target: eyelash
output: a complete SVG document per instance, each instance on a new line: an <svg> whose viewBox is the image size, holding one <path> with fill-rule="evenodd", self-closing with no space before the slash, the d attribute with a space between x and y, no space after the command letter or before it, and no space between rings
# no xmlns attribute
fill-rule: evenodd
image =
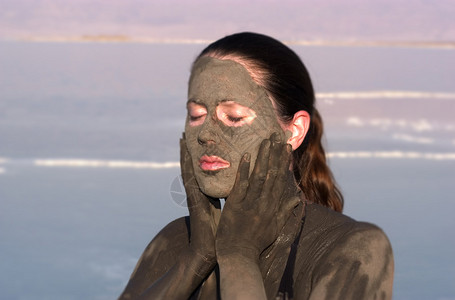
<svg viewBox="0 0 455 300"><path fill-rule="evenodd" d="M231 122L236 123L242 121L244 117L236 117L228 116L227 114L226 118Z"/></svg>
<svg viewBox="0 0 455 300"><path fill-rule="evenodd" d="M239 116L239 117L228 115L227 113L223 113L222 116L219 116L220 120L224 119L226 123L227 122L228 122L234 126L239 126L240 123L245 120L245 116ZM191 115L190 111L188 115L189 116L189 120L190 124L197 125L196 123L198 123L199 124L202 119L203 118L207 115L206 114L198 115Z"/></svg>
<svg viewBox="0 0 455 300"><path fill-rule="evenodd" d="M191 116L190 114L190 121L196 121L200 119L201 117L202 119L202 115L200 116Z"/></svg>

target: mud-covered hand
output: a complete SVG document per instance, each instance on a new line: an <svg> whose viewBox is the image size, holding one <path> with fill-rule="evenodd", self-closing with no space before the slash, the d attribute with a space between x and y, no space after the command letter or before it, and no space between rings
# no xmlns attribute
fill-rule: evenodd
<svg viewBox="0 0 455 300"><path fill-rule="evenodd" d="M194 271L204 277L207 272L206 268L210 269L214 267L216 263L215 246L216 225L219 219L221 206L219 199L215 199L207 196L201 192L194 175L192 161L186 145L185 136L180 140L181 160L181 171L184 185L187 197L187 201L190 218L190 248L191 254L195 256L195 260L203 261L204 267L199 267L200 263L198 265L199 270Z"/></svg>
<svg viewBox="0 0 455 300"><path fill-rule="evenodd" d="M289 193L295 185L289 170L291 150L291 146L280 141L279 135L275 133L270 138L265 140L261 143L254 169L249 178L250 158L249 154L245 154L240 162L235 183L223 209L216 237L216 249L217 257L234 254L246 257L257 261L261 252L273 243L277 238L279 233L295 206L300 202L296 193Z"/></svg>
<svg viewBox="0 0 455 300"><path fill-rule="evenodd" d="M181 156L181 171L186 192L190 218L190 245L179 253L177 257L173 257L174 263L170 265L170 260L160 263L167 266L166 272L152 282L150 282L148 276L140 276L139 283L135 284L134 281L130 281L122 297L126 299L132 299L134 294L134 299L142 300L157 299L172 299L181 300L188 299L207 277L212 277L213 271L216 264L215 247L215 241L216 221L215 216L220 207L220 203L210 199L201 192L194 176L192 161L186 146L185 136L180 140ZM156 272L153 267L147 263L145 274ZM164 240L168 240L173 238L166 236ZM157 248L169 247L160 245ZM151 249L155 248L151 242ZM148 288L143 288L148 284Z"/></svg>

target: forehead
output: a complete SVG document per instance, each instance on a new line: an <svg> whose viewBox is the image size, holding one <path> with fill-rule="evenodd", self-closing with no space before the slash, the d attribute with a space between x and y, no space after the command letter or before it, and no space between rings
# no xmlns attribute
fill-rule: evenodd
<svg viewBox="0 0 455 300"><path fill-rule="evenodd" d="M251 77L246 69L240 64L231 60L224 60L208 57L201 57L195 64L189 82L188 99L208 105L212 104L216 104L222 101L234 101L240 104L251 107L255 105L259 100L263 106L265 101L270 102L264 88L256 84Z"/></svg>

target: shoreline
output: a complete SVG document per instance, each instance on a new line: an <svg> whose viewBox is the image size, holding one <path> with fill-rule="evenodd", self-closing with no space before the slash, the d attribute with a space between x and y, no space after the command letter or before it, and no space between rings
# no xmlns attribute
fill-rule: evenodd
<svg viewBox="0 0 455 300"><path fill-rule="evenodd" d="M203 44L208 44L213 41L208 39L180 38L159 38L135 36L117 35L88 35L66 36L49 36L43 35L41 36L15 37L6 37L0 38L1 41L15 41L38 42L73 43L128 43L151 44L174 44L179 45L192 44L196 45ZM288 45L339 47L386 47L409 48L420 48L455 49L455 41L427 41L405 40L396 41L388 40L356 40L352 39L340 40L310 39L311 40L297 39L282 41Z"/></svg>

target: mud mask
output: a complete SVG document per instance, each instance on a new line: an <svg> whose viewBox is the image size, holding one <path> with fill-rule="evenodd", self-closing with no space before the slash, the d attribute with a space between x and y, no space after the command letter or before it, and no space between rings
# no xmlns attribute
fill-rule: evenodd
<svg viewBox="0 0 455 300"><path fill-rule="evenodd" d="M201 57L195 64L189 81L188 100L188 114L185 127L187 147L191 156L197 182L203 193L211 197L224 198L228 196L233 186L241 157L247 152L251 154L251 173L259 150L260 143L274 132L280 133L282 139L286 138L283 130L278 122L275 110L264 88L256 84L243 66L231 60L223 60L207 57Z"/></svg>

